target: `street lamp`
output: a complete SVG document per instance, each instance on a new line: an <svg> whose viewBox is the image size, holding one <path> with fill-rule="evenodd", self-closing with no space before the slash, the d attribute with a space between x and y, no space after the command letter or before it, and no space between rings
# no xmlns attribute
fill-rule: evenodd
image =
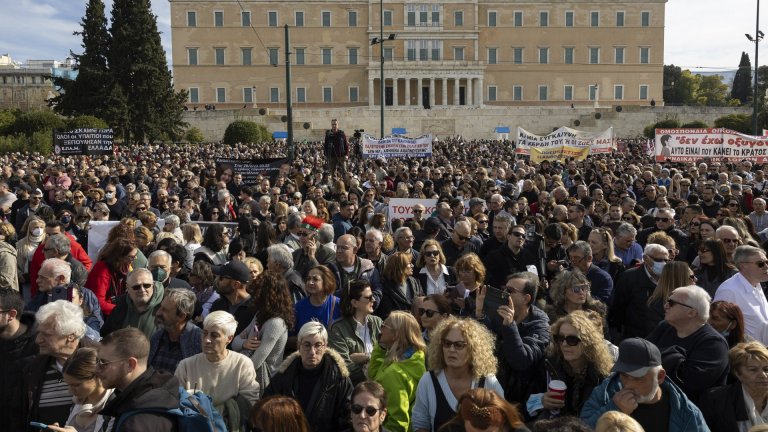
<svg viewBox="0 0 768 432"><path fill-rule="evenodd" d="M764 38L763 32L759 30L759 20L760 0L757 0L756 23L756 34L754 38L749 34L745 34L749 41L753 42L755 45L755 51L754 62L755 66L754 77L753 102L753 131L755 136L759 135L758 126L758 70L759 66L758 57L758 50L760 41Z"/></svg>
<svg viewBox="0 0 768 432"><path fill-rule="evenodd" d="M380 124L381 134L380 138L384 138L384 112L385 98L384 94L385 90L384 77L384 44L385 40L394 40L396 36L395 34L389 34L387 39L384 38L383 27L384 24L383 19L383 0L380 0L380 34L378 38L374 37L371 42L371 46L380 44L380 99L381 103L380 110ZM373 98L373 94L368 96Z"/></svg>

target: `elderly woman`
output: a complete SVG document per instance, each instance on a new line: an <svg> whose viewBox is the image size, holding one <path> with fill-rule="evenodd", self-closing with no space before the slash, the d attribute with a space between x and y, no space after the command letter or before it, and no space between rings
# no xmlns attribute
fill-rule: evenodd
<svg viewBox="0 0 768 432"><path fill-rule="evenodd" d="M326 267L322 265L318 265L309 270L305 279L305 291L309 296L297 302L295 306L296 322L295 328L299 329L306 323L313 320L321 323L328 329L341 315L340 299L333 295L336 290L336 285L333 273Z"/></svg>
<svg viewBox="0 0 768 432"><path fill-rule="evenodd" d="M495 339L488 329L474 319L449 317L441 322L434 332L428 348L428 362L430 369L419 381L411 426L416 432L437 430L454 417L458 409L458 400L461 395L473 388L486 388L494 390L503 398L504 392L495 375L498 365L494 350Z"/></svg>
<svg viewBox="0 0 768 432"><path fill-rule="evenodd" d="M230 430L239 430L241 418L247 417L248 412L231 412L237 405L228 401L245 400L250 407L258 400L259 388L253 364L249 358L239 353L227 349L234 336L237 326L234 316L225 311L213 311L203 321L202 352L181 361L175 372L175 376L188 391L202 391L210 396L214 406L222 415Z"/></svg>
<svg viewBox="0 0 768 432"><path fill-rule="evenodd" d="M586 311L575 311L557 320L551 327L552 338L546 360L542 363L533 388L534 394L529 398L527 406L530 416L542 419L562 415L579 416L582 406L592 392L609 374L614 362L604 341L602 330L594 322ZM551 380L559 380L565 382L567 387L564 399L547 389Z"/></svg>
<svg viewBox="0 0 768 432"><path fill-rule="evenodd" d="M747 341L745 335L743 314L739 306L730 302L720 300L713 302L710 306L710 314L708 322L713 328L724 336L730 348L740 343Z"/></svg>
<svg viewBox="0 0 768 432"><path fill-rule="evenodd" d="M139 252L133 243L123 238L119 238L114 241L107 243L100 252L97 260L89 274L85 285L92 290L98 299L103 314L106 318L116 306L115 300L126 293L126 276L133 267L133 263Z"/></svg>
<svg viewBox="0 0 768 432"><path fill-rule="evenodd" d="M552 299L552 305L547 305L544 309L549 317L550 323L553 323L560 318L578 310L592 310L598 313L604 318L606 314L606 306L601 302L592 298L590 292L590 283L584 274L577 269L563 271L559 274L552 283L549 293Z"/></svg>
<svg viewBox="0 0 768 432"><path fill-rule="evenodd" d="M385 389L389 400L387 405L388 417L384 425L389 431L404 432L409 428L412 409L415 403L417 384L425 372L425 345L421 335L419 326L416 320L410 313L402 311L393 311L383 323L379 340L372 353L368 371L369 378L381 384Z"/></svg>
<svg viewBox="0 0 768 432"><path fill-rule="evenodd" d="M412 310L415 297L420 297L424 295L422 288L417 279L413 277L413 271L412 256L410 252L396 252L388 258L382 277L382 297L376 312L378 316L384 319L393 311L402 310Z"/></svg>
<svg viewBox="0 0 768 432"><path fill-rule="evenodd" d="M341 302L341 319L333 323L330 331L329 346L338 352L344 360L350 372L350 377L353 384L360 383L366 379L365 370L370 359L374 344L378 340L381 329L382 321L380 317L373 315L374 307L374 297L369 282L365 280L358 280L351 283L348 291Z"/></svg>
<svg viewBox="0 0 768 432"><path fill-rule="evenodd" d="M20 236L22 236L16 244L16 257L17 273L20 279L25 285L30 283L30 266L35 252L39 245L44 243L46 238L45 230L45 222L40 218L36 216L30 216L21 228Z"/></svg>
<svg viewBox="0 0 768 432"><path fill-rule="evenodd" d="M462 316L471 316L475 309L475 301L478 288L482 286L486 278L486 269L479 257L475 253L470 253L460 257L456 262L454 267L457 275L458 282L454 291L447 293L452 300L455 313Z"/></svg>
<svg viewBox="0 0 768 432"><path fill-rule="evenodd" d="M445 296L441 294L431 294L424 298L417 310L417 318L424 330L423 336L426 343L430 342L431 334L443 320L451 316L452 310L452 305L450 300Z"/></svg>
<svg viewBox="0 0 768 432"><path fill-rule="evenodd" d="M349 423L349 406L353 387L349 377L349 372L341 356L328 346L328 335L324 326L317 322L308 322L299 330L298 339L299 351L288 356L272 379L262 396L281 395L292 397L298 400L315 432L333 432L346 429Z"/></svg>
<svg viewBox="0 0 768 432"><path fill-rule="evenodd" d="M760 425L768 423L768 411L766 407L768 400L768 349L758 341L738 344L729 351L730 368L733 374L739 380L731 384L711 390L701 398L699 405L712 432L731 432L752 430L753 426Z"/></svg>
<svg viewBox="0 0 768 432"><path fill-rule="evenodd" d="M456 284L456 275L454 269L446 266L446 258L442 250L440 243L432 239L428 239L423 244L420 250L419 257L416 262L416 267L420 269L416 276L420 283L426 295L435 294L443 294L448 286L452 286Z"/></svg>

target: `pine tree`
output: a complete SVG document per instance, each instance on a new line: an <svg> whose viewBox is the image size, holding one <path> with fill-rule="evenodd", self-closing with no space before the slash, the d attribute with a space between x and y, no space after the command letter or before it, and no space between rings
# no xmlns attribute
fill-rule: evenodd
<svg viewBox="0 0 768 432"><path fill-rule="evenodd" d="M109 120L105 113L108 102L107 97L111 90L107 59L110 41L105 14L105 7L102 0L89 0L84 17L81 22L82 30L73 34L82 36L83 54L70 53L75 60L75 68L78 72L76 79L54 78L54 84L62 89L59 96L53 99L52 103L56 112L66 115L90 115Z"/></svg>
<svg viewBox="0 0 768 432"><path fill-rule="evenodd" d="M165 54L157 27L156 17L152 14L150 0L115 0L113 4L110 32L112 41L108 57L110 69L114 78L116 88L112 93L112 101L118 105L113 108L127 140L138 142L163 138L175 139L183 133L184 124L182 120L183 103L186 98L185 92L177 92L173 89L171 73L168 68Z"/></svg>
<svg viewBox="0 0 768 432"><path fill-rule="evenodd" d="M742 52L739 68L734 78L731 95L732 99L738 99L742 104L746 104L751 100L753 91L752 82L752 71L751 62L749 56L746 52Z"/></svg>

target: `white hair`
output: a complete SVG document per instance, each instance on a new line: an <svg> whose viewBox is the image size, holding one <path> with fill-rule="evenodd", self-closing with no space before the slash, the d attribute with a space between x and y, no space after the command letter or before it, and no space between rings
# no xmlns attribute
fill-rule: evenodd
<svg viewBox="0 0 768 432"><path fill-rule="evenodd" d="M269 246L267 249L268 258L286 270L291 269L294 265L293 257L290 248L284 244L280 243Z"/></svg>
<svg viewBox="0 0 768 432"><path fill-rule="evenodd" d="M203 329L216 328L222 330L226 337L234 336L238 324L233 315L226 311L218 310L209 313L204 320L203 325Z"/></svg>
<svg viewBox="0 0 768 432"><path fill-rule="evenodd" d="M701 287L694 285L690 285L688 286L680 287L673 290L672 293L679 292L687 296L687 300L686 304L695 310L696 310L701 320L705 322L708 320L711 301L712 300L709 294Z"/></svg>
<svg viewBox="0 0 768 432"><path fill-rule="evenodd" d="M650 243L645 246L643 253L644 256L651 256L649 255L655 252L663 252L668 254L669 252L667 248L661 245L653 243Z"/></svg>
<svg viewBox="0 0 768 432"><path fill-rule="evenodd" d="M326 328L319 321L313 320L304 324L300 329L297 336L298 341L299 345L305 337L318 335L326 344L328 339L328 334Z"/></svg>
<svg viewBox="0 0 768 432"><path fill-rule="evenodd" d="M70 282L72 269L69 263L61 259L57 258L51 258L44 260L39 270L48 269L52 273L51 277L55 278L63 275L65 278L64 282L67 284Z"/></svg>
<svg viewBox="0 0 768 432"><path fill-rule="evenodd" d="M51 319L53 320L52 325L52 329L60 336L74 335L77 339L81 339L86 333L86 325L84 321L84 316L82 308L66 300L58 300L44 305L38 310L35 316L37 323L43 323Z"/></svg>
<svg viewBox="0 0 768 432"><path fill-rule="evenodd" d="M675 214L675 210L671 208L656 208L653 213L654 218L655 217L659 215L657 214L663 211L664 212L668 212L672 218L674 218L676 213Z"/></svg>

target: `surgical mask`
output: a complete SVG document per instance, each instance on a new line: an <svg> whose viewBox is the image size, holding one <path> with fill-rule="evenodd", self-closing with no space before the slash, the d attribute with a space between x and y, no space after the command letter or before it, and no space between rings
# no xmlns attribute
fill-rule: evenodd
<svg viewBox="0 0 768 432"><path fill-rule="evenodd" d="M369 221L373 218L374 214L374 212L368 212L367 214L367 218Z"/></svg>
<svg viewBox="0 0 768 432"><path fill-rule="evenodd" d="M37 237L38 237L42 236L43 232L43 229L41 228L34 228L31 232L32 236Z"/></svg>
<svg viewBox="0 0 768 432"><path fill-rule="evenodd" d="M158 282L163 282L165 281L167 277L167 272L162 268L159 267L152 269L151 272L153 279Z"/></svg>
<svg viewBox="0 0 768 432"><path fill-rule="evenodd" d="M664 267L665 267L666 263L667 262L661 261L663 262L654 262L652 267L653 273L660 276Z"/></svg>
<svg viewBox="0 0 768 432"><path fill-rule="evenodd" d="M105 198L108 199L112 199L114 197L114 193L110 192L108 192L105 194Z"/></svg>
<svg viewBox="0 0 768 432"><path fill-rule="evenodd" d="M72 217L70 216L64 216L59 220L64 224L68 224L72 221Z"/></svg>

